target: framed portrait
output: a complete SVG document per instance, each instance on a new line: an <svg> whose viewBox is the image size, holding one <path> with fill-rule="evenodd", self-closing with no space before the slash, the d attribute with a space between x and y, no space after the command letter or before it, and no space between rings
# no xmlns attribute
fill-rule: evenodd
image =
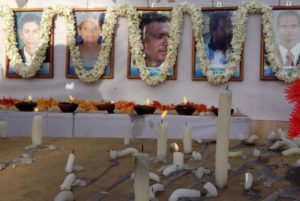
<svg viewBox="0 0 300 201"><path fill-rule="evenodd" d="M142 41L144 46L145 62L151 76L157 76L160 74L160 70L159 66L165 61L167 53L168 45L169 29L169 25L171 18L171 12L172 8L165 8L162 7L158 8L138 8L140 19L140 27L142 34ZM135 63L135 59L131 56L130 45L128 42L128 48L127 79L140 79L140 72ZM167 78L169 80L176 80L177 74L177 70L176 65L169 70Z"/></svg>
<svg viewBox="0 0 300 201"><path fill-rule="evenodd" d="M80 55L84 67L87 71L92 70L97 60L99 53L102 41L102 35L101 37L102 30L102 26L104 22L106 10L104 9L74 9L75 22L76 30L76 43L75 45L79 47ZM70 48L67 48L66 71L66 78L78 78L75 72L75 68L72 59ZM112 49L110 55L109 64L105 67L104 73L101 77L101 79L113 79L114 59L114 45L112 45Z"/></svg>
<svg viewBox="0 0 300 201"><path fill-rule="evenodd" d="M208 60L210 63L210 68L215 75L223 74L226 69L226 65L229 61L230 56L232 52L232 48L231 43L233 36L233 16L237 9L236 7L220 7L216 8L202 8L203 24L203 37L205 45L205 51L207 55ZM203 81L208 80L204 74L201 69L201 60L197 53L196 46L196 42L193 36L192 66L192 80L199 81ZM241 57L241 61L238 69L234 73L230 79L230 81L243 81L243 51Z"/></svg>
<svg viewBox="0 0 300 201"><path fill-rule="evenodd" d="M40 38L40 34L41 22L43 10L41 9L25 9L14 9L15 25L15 29L17 45L20 54L23 61L25 65L30 65L32 61L32 58L36 51L39 44ZM44 62L40 69L36 72L38 73L33 78L53 78L53 57L54 53L53 40L53 29L52 29L49 43L49 47L47 49ZM10 64L10 60L6 56L6 78L22 78L16 72L13 66Z"/></svg>
<svg viewBox="0 0 300 201"><path fill-rule="evenodd" d="M277 6L273 8L272 12L273 24L273 29L275 34L275 38L277 50L279 54L279 58L283 69L285 73L290 73L294 71L300 63L300 6ZM267 55L265 49L265 45L262 32L261 52L260 73L260 80L278 80L267 59Z"/></svg>

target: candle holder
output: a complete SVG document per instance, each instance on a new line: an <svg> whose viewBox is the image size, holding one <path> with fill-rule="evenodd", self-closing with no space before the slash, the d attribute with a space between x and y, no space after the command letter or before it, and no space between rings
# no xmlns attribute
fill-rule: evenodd
<svg viewBox="0 0 300 201"><path fill-rule="evenodd" d="M175 109L179 115L192 115L194 112L196 110L194 106L190 104L187 104L183 105L177 105L175 108Z"/></svg>
<svg viewBox="0 0 300 201"><path fill-rule="evenodd" d="M135 112L139 115L149 114L153 114L155 112L156 108L154 106L150 105L135 105L134 108Z"/></svg>
<svg viewBox="0 0 300 201"><path fill-rule="evenodd" d="M213 105L210 110L212 111L210 112L213 112L217 117L218 115L218 108L214 107ZM234 110L232 107L231 112L231 116L233 114Z"/></svg>
<svg viewBox="0 0 300 201"><path fill-rule="evenodd" d="M73 112L77 109L78 105L77 103L61 102L58 104L58 106L62 112L68 113L72 113Z"/></svg>
<svg viewBox="0 0 300 201"><path fill-rule="evenodd" d="M114 113L115 105L116 104L108 103L110 102L106 103L96 105L96 106L99 111L103 111L106 110L109 114Z"/></svg>
<svg viewBox="0 0 300 201"><path fill-rule="evenodd" d="M19 108L19 111L33 111L34 109L37 105L37 103L32 101L27 102L25 101L21 101L23 102L16 103L15 106L18 110Z"/></svg>

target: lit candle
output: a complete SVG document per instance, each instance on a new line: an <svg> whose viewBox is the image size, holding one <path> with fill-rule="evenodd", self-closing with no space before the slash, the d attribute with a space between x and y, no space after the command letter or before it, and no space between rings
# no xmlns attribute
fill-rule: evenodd
<svg viewBox="0 0 300 201"><path fill-rule="evenodd" d="M177 151L179 151L179 148L177 144L175 142L175 151L173 153L173 165L180 167L183 167L184 163L184 157L183 153Z"/></svg>
<svg viewBox="0 0 300 201"><path fill-rule="evenodd" d="M183 136L183 147L184 153L188 154L191 153L192 153L192 143L191 130L187 123L186 123L184 127L182 128Z"/></svg>
<svg viewBox="0 0 300 201"><path fill-rule="evenodd" d="M66 165L65 172L67 173L71 173L73 170L73 166L75 158L74 150L74 148L70 154L69 153L68 159Z"/></svg>
<svg viewBox="0 0 300 201"><path fill-rule="evenodd" d="M69 95L69 97L70 103L74 103L75 100L73 96Z"/></svg>
<svg viewBox="0 0 300 201"><path fill-rule="evenodd" d="M149 163L149 158L148 154L144 153L139 153L137 154L136 154L135 158L134 185L134 195L135 200L142 201L148 201L149 191L149 167L148 169Z"/></svg>
<svg viewBox="0 0 300 201"><path fill-rule="evenodd" d="M134 124L133 123L129 123L128 129L126 133L124 135L124 145L129 145L130 139L132 137L133 127Z"/></svg>
<svg viewBox="0 0 300 201"><path fill-rule="evenodd" d="M42 143L43 127L43 120L42 116L38 114L38 108L35 108L35 114L33 118L32 127L32 144L35 145L41 145Z"/></svg>
<svg viewBox="0 0 300 201"><path fill-rule="evenodd" d="M161 116L161 121L158 125L157 132L157 157L158 161L164 161L166 157L167 153L167 145L168 133L167 122L166 124L163 120L167 114L167 111L164 111Z"/></svg>
<svg viewBox="0 0 300 201"><path fill-rule="evenodd" d="M226 90L222 89L219 100L219 105L217 131L216 153L215 174L215 180L218 187L221 188L225 187L227 185L228 175L228 167L227 169L228 163L229 142L229 138L231 119L231 109L232 93L227 86Z"/></svg>
<svg viewBox="0 0 300 201"><path fill-rule="evenodd" d="M30 94L28 97L29 102L32 102L32 96Z"/></svg>
<svg viewBox="0 0 300 201"><path fill-rule="evenodd" d="M146 100L146 104L148 107L151 103L149 98L147 98Z"/></svg>
<svg viewBox="0 0 300 201"><path fill-rule="evenodd" d="M187 99L185 96L183 99L183 105L187 105L188 100Z"/></svg>

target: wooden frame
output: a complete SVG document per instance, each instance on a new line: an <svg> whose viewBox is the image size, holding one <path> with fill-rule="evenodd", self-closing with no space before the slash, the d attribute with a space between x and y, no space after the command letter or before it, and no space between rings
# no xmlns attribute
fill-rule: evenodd
<svg viewBox="0 0 300 201"><path fill-rule="evenodd" d="M19 50L24 63L24 61L26 57L24 51L24 40L20 38L23 37L27 40L28 40L28 38L26 39L25 33L21 33L20 22L22 20L32 23L33 22L34 23L37 19L41 20L42 19L43 9L41 8L32 9L26 8L16 8L18 9L13 9L13 10L15 17L17 46ZM45 61L42 68L38 71L34 78L53 78L54 72L53 64L54 64L53 60L54 54L54 48L53 43L54 39L53 32L54 27L52 26L49 45L48 49L47 49ZM19 75L18 75L10 64L10 60L6 56L6 77L9 78L23 78ZM28 43L32 46L32 41L29 39ZM27 37L29 37L28 34L30 32L27 32ZM32 38L32 32L31 34L30 38L31 36Z"/></svg>
<svg viewBox="0 0 300 201"><path fill-rule="evenodd" d="M286 51L287 49L282 46L279 48L280 40L279 42L280 32L281 32L279 27L278 26L278 17L279 13L281 13L285 16L286 15L293 16L293 12L291 11L295 10L298 16L299 17L293 18L296 19L298 18L299 25L296 28L295 25L289 24L290 25L285 25L280 29L283 30L289 30L288 36L293 38L293 34L297 39L294 40L298 40L297 46L295 45L293 49L292 47L292 53L295 49L298 54L295 58L295 64L298 65L300 64L300 10L300 6L274 6L272 11L273 17L273 28L275 35L275 40L278 48L279 56L285 71L288 72L294 71L292 70L297 68L291 66L287 66L283 64L286 63L286 58L282 55L285 54L286 56ZM260 66L260 79L264 81L274 81L278 80L275 74L272 70L268 63L265 51L265 44L263 36L263 32L261 32L261 41ZM294 26L294 28L292 32L291 31L291 27L286 27L289 26ZM293 21L290 19L286 20L291 23ZM283 13L281 12L285 12L288 11L287 13Z"/></svg>
<svg viewBox="0 0 300 201"><path fill-rule="evenodd" d="M106 9L99 8L95 9L81 8L83 9L77 8L79 9L74 9L75 21L76 25L81 23L77 21L83 21L85 17L89 19L88 15L92 15L97 16L100 24L100 20L104 20L104 18L101 19L102 14L104 17L106 10ZM112 41L113 45L110 54L110 59L109 64L105 69L104 73L101 77L101 79L113 79L114 75L114 41ZM72 66L71 54L69 46L68 47L66 53L66 63L65 74L66 78L71 78L78 79L78 77L75 73L75 69ZM77 41L79 40L83 40L84 39L80 39L80 35L77 28L76 29L76 39L77 43L81 43ZM90 61L92 60L94 64L99 54L99 51L96 56L91 59L90 58L86 59ZM98 42L101 40L99 35ZM83 59L83 64L85 64L84 60ZM81 44L77 44L75 45L79 45Z"/></svg>
<svg viewBox="0 0 300 201"><path fill-rule="evenodd" d="M237 9L237 7L209 7L205 8L202 8L202 14L204 23L203 30L203 36L205 44L206 45L211 36L211 34L209 31L209 22L210 18L209 14L213 13L214 12L222 11L235 12ZM207 79L205 75L204 76L200 68L201 66L199 57L197 56L196 43L194 36L193 35L192 48L192 80L195 81L206 81ZM243 79L243 59L244 51L242 51L241 57L240 67L239 71L235 72L235 73L230 79L230 81L242 81ZM222 66L214 69L223 71L222 69L225 64L226 63L217 63L216 65ZM216 52L211 52L213 58ZM232 26L230 30L231 32L233 28L233 26ZM225 55L220 51L219 50L220 54ZM223 61L226 56L223 56ZM208 54L208 59L210 60L209 56ZM229 44L231 41L230 39Z"/></svg>
<svg viewBox="0 0 300 201"><path fill-rule="evenodd" d="M130 46L129 39L128 41L128 51L127 68L127 78L130 79L141 79L139 75L133 75L133 69L138 72L138 71L135 65L134 66L134 61L132 57L131 58ZM136 9L141 13L146 12L152 12L150 11L159 12L170 12L169 17L171 17L171 13L172 9L171 7L165 7L153 8L145 7L141 7ZM169 73L172 74L167 76L167 80L176 80L177 78L177 62L179 61L176 61L176 63L172 70L173 71Z"/></svg>

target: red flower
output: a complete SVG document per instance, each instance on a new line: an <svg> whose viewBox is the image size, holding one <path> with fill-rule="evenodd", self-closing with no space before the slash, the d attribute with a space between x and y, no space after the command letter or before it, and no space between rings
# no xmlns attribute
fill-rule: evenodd
<svg viewBox="0 0 300 201"><path fill-rule="evenodd" d="M296 103L290 116L289 121L289 128L288 133L290 137L293 137L300 136L300 79L297 79L285 89L286 96L285 96L288 102L292 103Z"/></svg>
<svg viewBox="0 0 300 201"><path fill-rule="evenodd" d="M296 80L289 85L285 90L286 96L285 96L288 101L288 102L293 103L299 103L300 101L300 79L298 79Z"/></svg>
<svg viewBox="0 0 300 201"><path fill-rule="evenodd" d="M289 130L289 136L292 137L300 136L300 103L297 103L293 110L289 119L289 126L288 124Z"/></svg>

